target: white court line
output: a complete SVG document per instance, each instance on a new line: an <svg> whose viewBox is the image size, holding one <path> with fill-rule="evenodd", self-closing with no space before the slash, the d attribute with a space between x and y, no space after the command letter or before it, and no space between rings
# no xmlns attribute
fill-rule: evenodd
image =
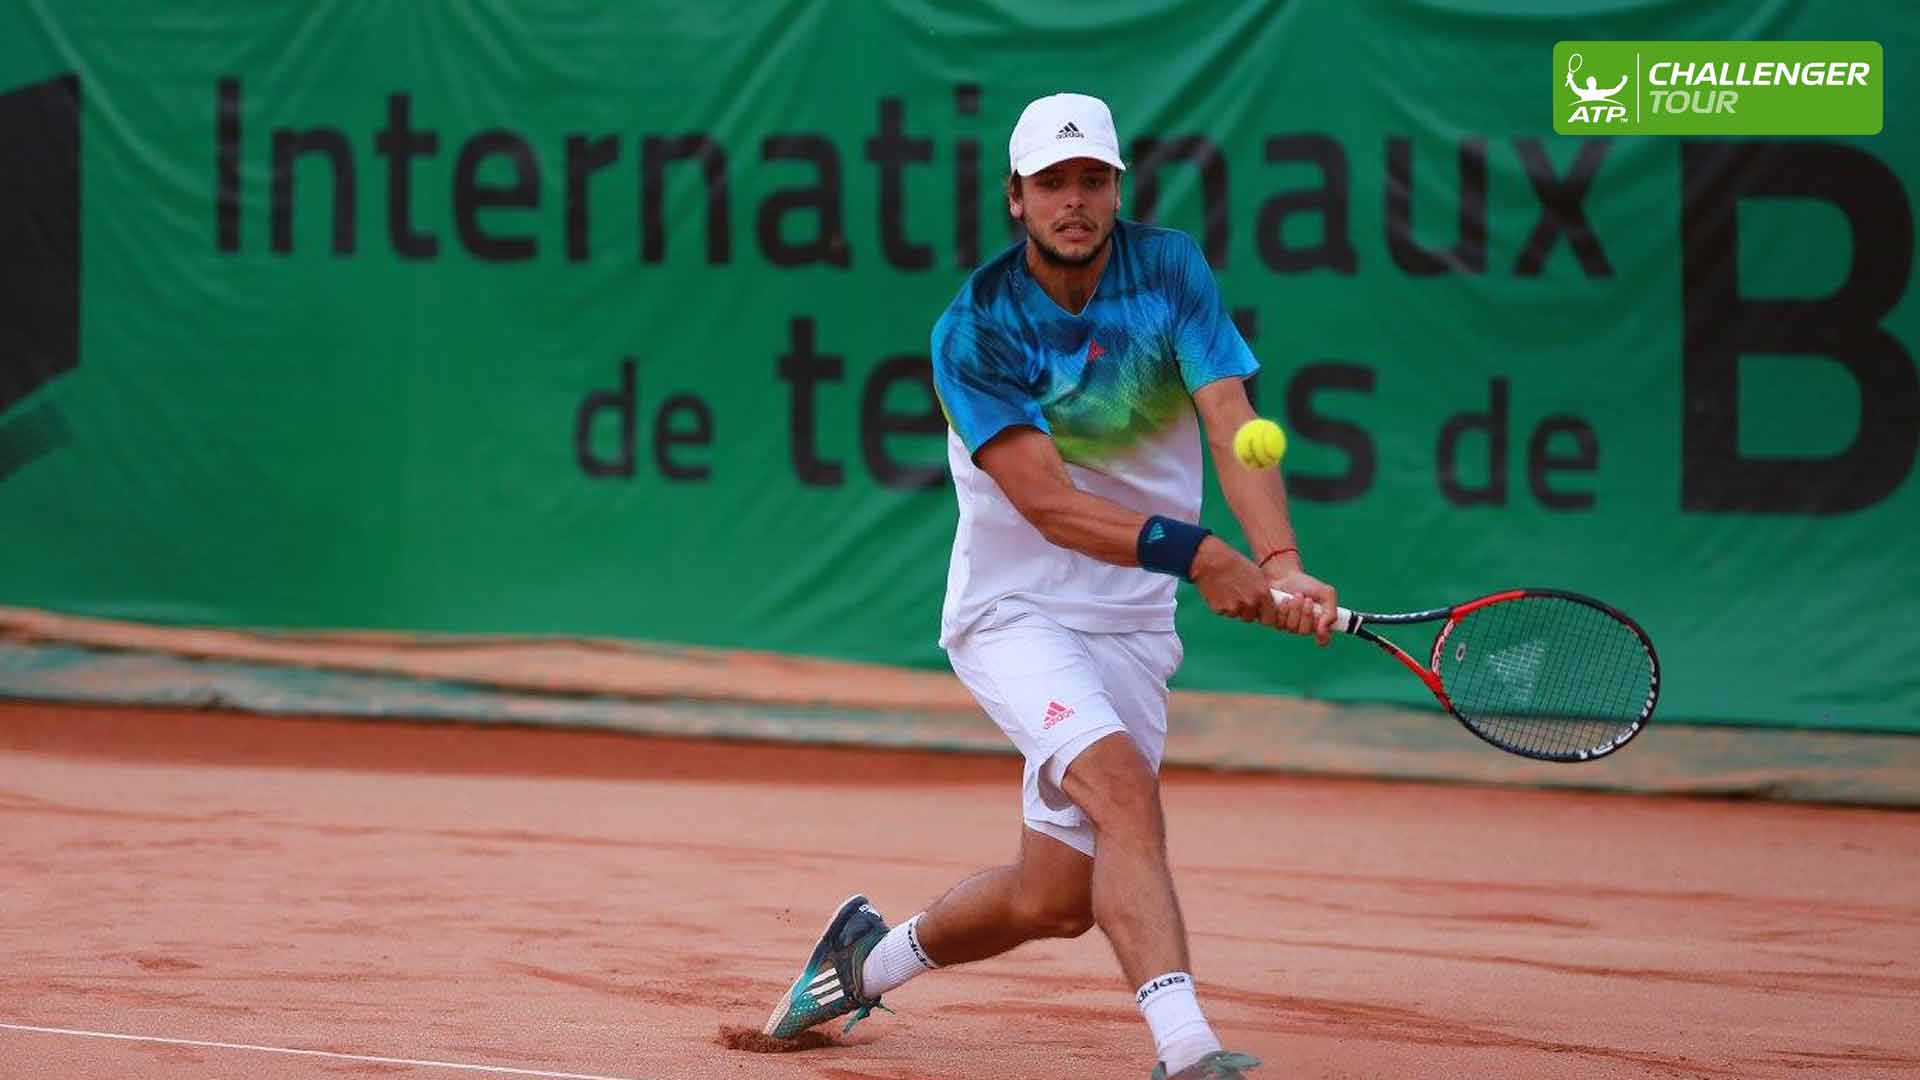
<svg viewBox="0 0 1920 1080"><path fill-rule="evenodd" d="M115 1033L0 1023L0 1029L26 1032L75 1036L112 1040L249 1051L378 1063L408 1065L478 1072L554 1078L561 1080L630 1080L628 1078L425 1060L331 1052L317 1050L134 1035Z"/></svg>

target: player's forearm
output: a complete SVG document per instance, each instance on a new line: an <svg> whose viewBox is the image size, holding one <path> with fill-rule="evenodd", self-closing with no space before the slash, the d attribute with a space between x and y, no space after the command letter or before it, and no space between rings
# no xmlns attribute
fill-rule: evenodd
<svg viewBox="0 0 1920 1080"><path fill-rule="evenodd" d="M1107 563L1124 566L1138 566L1137 542L1147 516L1095 495L1069 488L1053 495L1041 503L1020 508L1030 523L1050 542Z"/></svg>
<svg viewBox="0 0 1920 1080"><path fill-rule="evenodd" d="M1077 490L1043 507L1028 508L1027 517L1049 542L1111 564L1129 567L1140 567L1140 535L1149 517L1110 501ZM1207 536L1195 551L1187 572L1179 576L1197 578L1224 563L1245 561L1245 557L1216 536Z"/></svg>
<svg viewBox="0 0 1920 1080"><path fill-rule="evenodd" d="M1251 558L1258 560L1286 548L1296 548L1295 552L1281 555L1266 565L1270 568L1288 565L1297 568L1300 564L1297 552L1298 542L1290 521L1285 487L1278 470L1256 470L1242 467L1233 461L1229 449L1228 464L1218 470L1221 487L1248 540ZM1222 460L1216 449L1215 460Z"/></svg>

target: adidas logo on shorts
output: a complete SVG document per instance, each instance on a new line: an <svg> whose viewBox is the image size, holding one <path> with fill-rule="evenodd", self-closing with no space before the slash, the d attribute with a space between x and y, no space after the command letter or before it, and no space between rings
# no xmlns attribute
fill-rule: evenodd
<svg viewBox="0 0 1920 1080"><path fill-rule="evenodd" d="M1074 715L1073 709L1056 701L1050 701L1046 711L1042 730L1047 730L1066 720L1071 719Z"/></svg>

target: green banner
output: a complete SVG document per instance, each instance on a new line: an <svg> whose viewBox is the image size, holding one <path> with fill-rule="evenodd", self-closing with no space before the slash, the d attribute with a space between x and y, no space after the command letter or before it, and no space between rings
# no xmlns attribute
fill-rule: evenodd
<svg viewBox="0 0 1920 1080"><path fill-rule="evenodd" d="M1595 139L1555 133L1567 95L1557 43L1739 40L1878 42L1896 108L1920 31L1897 5L1628 3L1579 19L1535 17L1553 5L1448 2L1411 5L1117 3L1071 17L918 3L867 4L239 3L0 6L0 603L169 623L603 635L943 667L934 641L955 513L926 359L930 326L967 274L1012 240L1000 186L1007 132L1028 99L1068 88L1111 102L1129 162L1122 214L1190 231L1264 368L1254 393L1291 436L1287 477L1308 566L1363 610L1429 607L1514 585L1560 586L1599 595L1642 621L1662 651L1663 718L1920 731L1920 653L1905 613L1920 591L1910 539L1920 524L1912 198L1920 141L1894 114L1879 135L1830 139ZM1311 646L1214 617L1187 591L1182 686L1422 703L1424 690L1367 648ZM1206 523L1238 537L1215 488ZM1590 49L1579 75L1618 80Z"/></svg>
<svg viewBox="0 0 1920 1080"><path fill-rule="evenodd" d="M1883 128L1883 50L1879 42L1725 42L1561 42L1554 47L1555 89L1554 130L1561 135L1774 135L1878 135Z"/></svg>

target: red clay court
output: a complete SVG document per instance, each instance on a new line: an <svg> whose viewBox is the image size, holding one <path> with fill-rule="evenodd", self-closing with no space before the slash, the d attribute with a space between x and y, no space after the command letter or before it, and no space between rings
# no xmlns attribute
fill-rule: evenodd
<svg viewBox="0 0 1920 1080"><path fill-rule="evenodd" d="M723 1025L757 1027L829 908L857 888L900 919L965 872L1010 855L1019 829L1014 758L692 741L612 734L11 703L0 706L0 979L0 1074L9 1077L247 1078L458 1075L919 1080L1141 1076L1152 1049L1098 933L923 979L835 1046L784 1055L749 1054L719 1045ZM1275 1077L1904 1077L1919 1073L1920 821L1912 813L1725 800L1172 770L1166 779L1173 847L1205 1002L1228 1043L1263 1055Z"/></svg>

